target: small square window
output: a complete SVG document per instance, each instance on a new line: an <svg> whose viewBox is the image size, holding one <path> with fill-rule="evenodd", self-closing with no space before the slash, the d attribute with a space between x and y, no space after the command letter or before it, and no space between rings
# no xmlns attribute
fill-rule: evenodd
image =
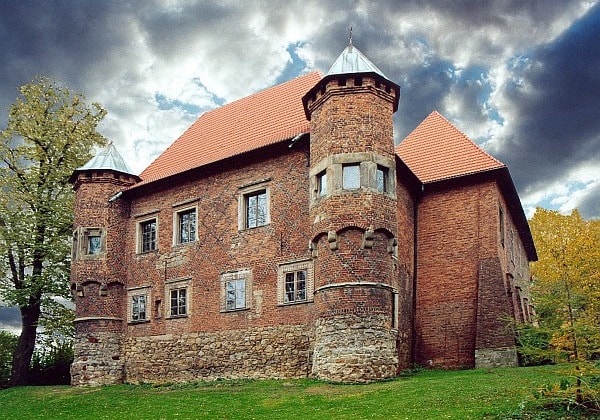
<svg viewBox="0 0 600 420"><path fill-rule="evenodd" d="M350 164L348 165L343 165L342 180L342 188L346 190L360 189L360 164Z"/></svg>
<svg viewBox="0 0 600 420"><path fill-rule="evenodd" d="M157 223L156 219L151 219L139 223L139 249L141 253L150 252L156 250Z"/></svg>
<svg viewBox="0 0 600 420"><path fill-rule="evenodd" d="M268 216L267 218L268 212L267 193L264 189L244 195L245 209L245 228L253 228L265 225L267 224Z"/></svg>
<svg viewBox="0 0 600 420"><path fill-rule="evenodd" d="M176 239L176 244L180 244L194 242L196 239L196 208L179 212L176 214L177 226L176 230L177 234Z"/></svg>
<svg viewBox="0 0 600 420"><path fill-rule="evenodd" d="M142 286L140 287L135 287L127 291L128 307L128 322L133 323L138 323L150 321L150 309L148 305L150 301L150 294L151 288L148 286Z"/></svg>
<svg viewBox="0 0 600 420"><path fill-rule="evenodd" d="M388 181L389 183L388 176L389 172L388 168L381 166L377 165L376 176L376 187L377 191L385 193L386 192L388 192Z"/></svg>
<svg viewBox="0 0 600 420"><path fill-rule="evenodd" d="M170 290L170 317L176 317L183 316L187 315L187 288L178 288Z"/></svg>
<svg viewBox="0 0 600 420"><path fill-rule="evenodd" d="M322 172L318 174L316 179L317 181L317 193L318 197L326 196L328 191L327 186L327 175L326 171L322 171Z"/></svg>

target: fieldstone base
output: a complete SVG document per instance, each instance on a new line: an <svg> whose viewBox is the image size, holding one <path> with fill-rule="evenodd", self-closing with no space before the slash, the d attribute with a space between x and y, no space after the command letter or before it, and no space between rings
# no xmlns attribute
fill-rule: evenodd
<svg viewBox="0 0 600 420"><path fill-rule="evenodd" d="M71 366L71 384L75 386L94 386L118 384L123 382L123 363L121 359L121 334L113 332L100 332L93 335L80 336L76 336L74 344L74 360Z"/></svg>
<svg viewBox="0 0 600 420"><path fill-rule="evenodd" d="M485 349L479 349L475 350L475 368L511 367L516 367L518 364L517 352L515 347L505 347L507 348Z"/></svg>
<svg viewBox="0 0 600 420"><path fill-rule="evenodd" d="M389 318L382 314L366 315L348 314L325 318L317 320L312 372L316 378L337 382L352 383L364 383L394 377L397 371L398 359L396 348L396 337L392 330L384 326L389 324Z"/></svg>
<svg viewBox="0 0 600 420"><path fill-rule="evenodd" d="M127 338L124 344L125 380L129 383L153 383L186 382L197 380L236 379L293 378L309 376L310 370L310 333L305 326L295 326L263 327L246 330L223 331L211 333L187 333L179 335L165 335Z"/></svg>

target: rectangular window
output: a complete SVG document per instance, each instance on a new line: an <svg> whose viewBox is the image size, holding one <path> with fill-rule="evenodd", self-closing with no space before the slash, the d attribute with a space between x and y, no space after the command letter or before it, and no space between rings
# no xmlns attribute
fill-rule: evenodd
<svg viewBox="0 0 600 420"><path fill-rule="evenodd" d="M285 273L285 303L297 302L306 301L306 280L307 276L306 270L302 270L298 271L289 272Z"/></svg>
<svg viewBox="0 0 600 420"><path fill-rule="evenodd" d="M101 236L99 235L89 235L88 238L87 254L90 255L99 255L101 250Z"/></svg>
<svg viewBox="0 0 600 420"><path fill-rule="evenodd" d="M131 311L131 321L143 321L147 320L146 303L146 295L133 295L131 303L132 304Z"/></svg>
<svg viewBox="0 0 600 420"><path fill-rule="evenodd" d="M381 166L378 165L376 171L376 185L377 191L385 193L386 192L388 192L388 172L389 174L388 168Z"/></svg>
<svg viewBox="0 0 600 420"><path fill-rule="evenodd" d="M153 251L157 249L156 244L156 228L157 226L156 219L152 219L142 222L141 221L139 225L140 235L140 249L141 253Z"/></svg>
<svg viewBox="0 0 600 420"><path fill-rule="evenodd" d="M327 175L325 170L317 175L317 191L318 197L326 196L327 192Z"/></svg>
<svg viewBox="0 0 600 420"><path fill-rule="evenodd" d="M226 309L228 310L241 309L246 307L246 285L245 279L239 279L237 280L231 280L226 282Z"/></svg>
<svg viewBox="0 0 600 420"><path fill-rule="evenodd" d="M250 298L249 293L251 289L251 271L246 269L236 271L223 273L220 277L221 285L221 311L225 312L246 309L250 307L249 298Z"/></svg>
<svg viewBox="0 0 600 420"><path fill-rule="evenodd" d="M189 209L184 211L177 213L177 234L176 243L180 244L192 242L196 240L196 209Z"/></svg>
<svg viewBox="0 0 600 420"><path fill-rule="evenodd" d="M185 316L187 313L187 288L171 289L170 292L170 316L172 317Z"/></svg>
<svg viewBox="0 0 600 420"><path fill-rule="evenodd" d="M268 210L267 193L265 189L257 191L244 195L245 207L245 228L253 228L267 224L267 214Z"/></svg>
<svg viewBox="0 0 600 420"><path fill-rule="evenodd" d="M360 164L350 164L348 165L343 165L342 170L343 170L342 175L342 189L349 190L356 189L360 188Z"/></svg>
<svg viewBox="0 0 600 420"><path fill-rule="evenodd" d="M312 260L303 260L280 264L278 268L278 280L277 301L278 305L283 305L309 302L313 300L314 277L313 273L314 269Z"/></svg>

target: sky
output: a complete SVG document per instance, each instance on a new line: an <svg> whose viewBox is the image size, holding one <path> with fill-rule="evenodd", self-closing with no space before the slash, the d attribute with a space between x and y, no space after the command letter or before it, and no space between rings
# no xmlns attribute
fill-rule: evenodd
<svg viewBox="0 0 600 420"><path fill-rule="evenodd" d="M114 144L137 175L204 112L313 70L325 73L347 45L351 27L352 43L401 88L400 106L394 118L396 144L403 140L431 111L438 111L476 143L508 166L527 216L531 218L537 206L568 213L576 207L586 219L600 218L600 0L457 0L297 1L92 0L52 1L0 0L0 130L6 127L8 108L18 95L17 87L45 75L84 95L88 101L100 103L109 113L98 130Z"/></svg>

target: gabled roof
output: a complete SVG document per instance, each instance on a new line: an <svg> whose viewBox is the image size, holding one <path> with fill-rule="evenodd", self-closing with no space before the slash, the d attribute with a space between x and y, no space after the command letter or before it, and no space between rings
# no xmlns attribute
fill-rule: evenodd
<svg viewBox="0 0 600 420"><path fill-rule="evenodd" d="M309 131L309 123L306 119L301 98L310 89L322 78L320 72L313 72L236 101L205 113L141 173L142 182L136 184L133 188L156 180L180 173L291 138Z"/></svg>
<svg viewBox="0 0 600 420"><path fill-rule="evenodd" d="M425 184L496 169L506 167L503 163L493 157L480 148L463 133L456 128L438 112L434 111L409 134L397 147L396 152L399 156L413 172L421 182Z"/></svg>
<svg viewBox="0 0 600 420"><path fill-rule="evenodd" d="M109 141L103 150L102 150L91 159L84 165L76 169L76 171L95 170L112 170L128 174L133 174L133 173L117 150L112 141Z"/></svg>
<svg viewBox="0 0 600 420"><path fill-rule="evenodd" d="M337 74L360 73L367 73L371 72L376 73L387 79L387 78L380 69L376 66L350 42L350 43L343 51L331 67L326 76Z"/></svg>

